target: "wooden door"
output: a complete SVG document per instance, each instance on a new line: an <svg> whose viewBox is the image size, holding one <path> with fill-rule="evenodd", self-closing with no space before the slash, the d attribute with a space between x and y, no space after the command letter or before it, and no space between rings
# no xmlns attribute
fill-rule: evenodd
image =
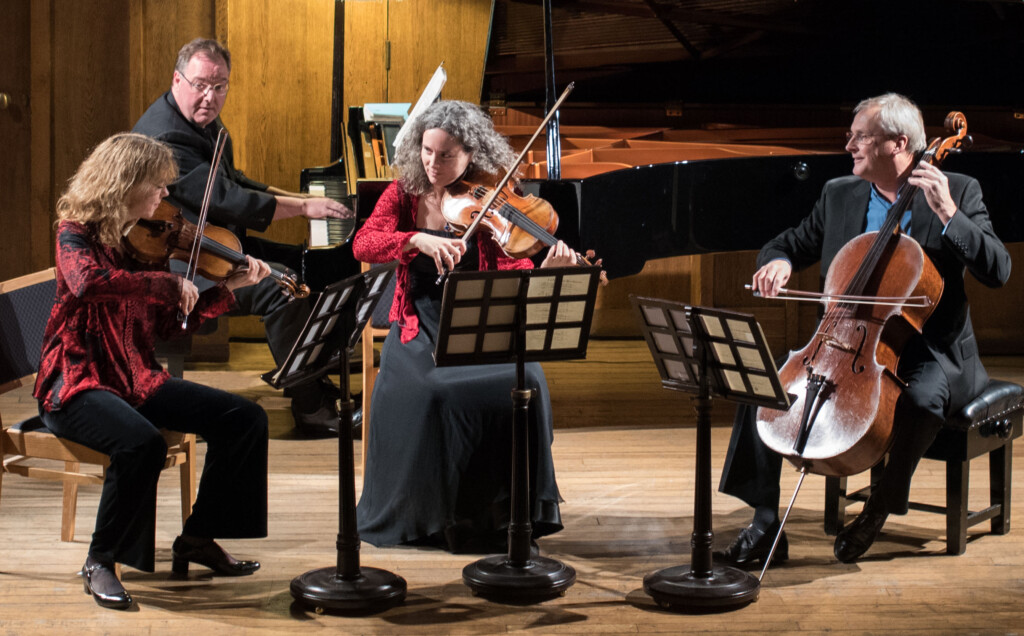
<svg viewBox="0 0 1024 636"><path fill-rule="evenodd" d="M30 19L30 0L7 0L5 4L4 19L0 21L0 66L0 147L3 155L0 159L0 224L3 228L0 240L0 281L32 272L32 235L30 207L31 179L31 116L29 106L30 84L30 65L28 60Z"/></svg>

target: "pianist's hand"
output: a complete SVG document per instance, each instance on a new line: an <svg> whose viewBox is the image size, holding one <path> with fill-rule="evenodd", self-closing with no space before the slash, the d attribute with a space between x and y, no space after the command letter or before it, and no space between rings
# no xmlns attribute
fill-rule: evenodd
<svg viewBox="0 0 1024 636"><path fill-rule="evenodd" d="M302 200L302 216L311 219L336 218L350 218L354 216L354 212L343 204L328 198L322 197L315 197Z"/></svg>

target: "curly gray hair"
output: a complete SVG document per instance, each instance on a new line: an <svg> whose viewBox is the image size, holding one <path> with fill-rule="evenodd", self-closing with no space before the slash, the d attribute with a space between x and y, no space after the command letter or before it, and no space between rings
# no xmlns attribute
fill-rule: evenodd
<svg viewBox="0 0 1024 636"><path fill-rule="evenodd" d="M506 138L496 132L492 122L480 107L463 101L450 100L435 102L418 117L409 123L410 129L406 131L399 145L392 165L397 171L407 192L419 196L432 188L421 161L421 148L424 131L434 129L443 130L460 142L467 152L473 153L467 172L481 171L490 174L504 173L515 161L515 154Z"/></svg>

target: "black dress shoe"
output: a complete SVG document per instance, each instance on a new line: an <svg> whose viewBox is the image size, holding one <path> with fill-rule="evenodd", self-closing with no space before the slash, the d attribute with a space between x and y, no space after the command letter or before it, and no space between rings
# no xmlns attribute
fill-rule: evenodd
<svg viewBox="0 0 1024 636"><path fill-rule="evenodd" d="M362 407L354 408L352 420L352 431L353 439L357 440L362 438Z"/></svg>
<svg viewBox="0 0 1024 636"><path fill-rule="evenodd" d="M132 599L117 577L113 567L96 561L92 557L88 557L80 573L83 578L84 592L91 595L100 606L113 609L126 609L132 605Z"/></svg>
<svg viewBox="0 0 1024 636"><path fill-rule="evenodd" d="M742 567L750 565L758 561L763 563L770 553L772 544L779 529L779 524L775 522L765 530L751 524L742 530L727 549L714 551L713 556L715 561ZM780 564L788 560L788 540L786 534L782 532L772 563Z"/></svg>
<svg viewBox="0 0 1024 636"><path fill-rule="evenodd" d="M330 403L322 405L312 412L303 412L298 404L293 400L291 408L295 424L296 431L305 436L312 437L337 437L339 432L339 419L336 407Z"/></svg>
<svg viewBox="0 0 1024 636"><path fill-rule="evenodd" d="M864 554L869 548L879 533L887 518L888 512L866 504L864 509L852 523L838 533L834 546L834 554L839 561L850 564Z"/></svg>
<svg viewBox="0 0 1024 636"><path fill-rule="evenodd" d="M172 545L172 571L176 574L187 574L190 562L202 565L220 574L228 576L238 576L249 575L260 569L260 563L256 561L245 561L235 560L213 540L198 546L192 545L179 536Z"/></svg>

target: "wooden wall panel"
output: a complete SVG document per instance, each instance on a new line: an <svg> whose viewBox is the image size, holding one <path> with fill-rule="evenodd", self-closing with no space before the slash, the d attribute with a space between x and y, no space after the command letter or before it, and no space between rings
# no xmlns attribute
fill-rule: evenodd
<svg viewBox="0 0 1024 636"><path fill-rule="evenodd" d="M330 163L330 135L335 1L331 0L227 0L226 43L232 53L231 87L221 117L233 136L236 165L254 179L288 190L297 190L301 168ZM300 218L274 223L264 235L271 240L298 244L307 238L306 222Z"/></svg>
<svg viewBox="0 0 1024 636"><path fill-rule="evenodd" d="M1007 244L1012 259L1013 267L1009 281L1002 288L990 289L975 280L970 274L966 274L966 285L967 295L971 305L971 316L979 346L982 354L991 355L1024 354L1024 331L1021 327L1020 301L1024 296L1024 243Z"/></svg>
<svg viewBox="0 0 1024 636"><path fill-rule="evenodd" d="M31 77L30 94L31 144L30 159L26 159L31 165L31 198L28 210L13 210L14 213L28 213L31 217L31 238L32 244L31 271L37 271L48 267L53 263L54 241L53 223L55 196L52 191L52 163L53 133L51 122L53 105L49 99L53 73L53 57L50 42L52 7L50 3L36 1L31 3L29 47Z"/></svg>
<svg viewBox="0 0 1024 636"><path fill-rule="evenodd" d="M31 67L22 61L30 43L30 26L31 10L28 0L13 0L5 5L5 17L0 23L0 60L17 60L17 63L0 63L0 91L3 95L4 104L0 104L0 145L4 155L0 163L0 222L4 230L0 237L0 280L5 280L31 272L32 238L31 217L29 213L31 192L31 119L29 106Z"/></svg>
<svg viewBox="0 0 1024 636"><path fill-rule="evenodd" d="M78 2L57 4L53 16L53 78L54 190L58 195L66 182L93 146L110 135L130 128L132 122L128 109L129 77L129 0L83 0Z"/></svg>
<svg viewBox="0 0 1024 636"><path fill-rule="evenodd" d="M480 103L485 60L493 4L492 0L448 0L442 3L428 0L390 1L388 20L388 37L391 43L391 63L388 75L387 98L388 102L414 102L436 68L441 62L445 62L448 79L442 93L443 98Z"/></svg>
<svg viewBox="0 0 1024 636"><path fill-rule="evenodd" d="M349 121L348 107L386 101L387 71L386 66L387 16L387 0L362 0L343 3L344 17L344 62L342 98L343 138L345 142L345 156L349 158L346 166L349 183L354 183L358 175L354 157L364 154L364 147L354 147L347 133ZM362 160L372 162L372 155L366 154Z"/></svg>
<svg viewBox="0 0 1024 636"><path fill-rule="evenodd" d="M131 36L130 75L132 79L129 98L129 108L133 124L157 98L170 88L177 54L182 46L196 37L217 37L215 17L217 0L181 0L171 3L160 0L132 0L130 8Z"/></svg>

